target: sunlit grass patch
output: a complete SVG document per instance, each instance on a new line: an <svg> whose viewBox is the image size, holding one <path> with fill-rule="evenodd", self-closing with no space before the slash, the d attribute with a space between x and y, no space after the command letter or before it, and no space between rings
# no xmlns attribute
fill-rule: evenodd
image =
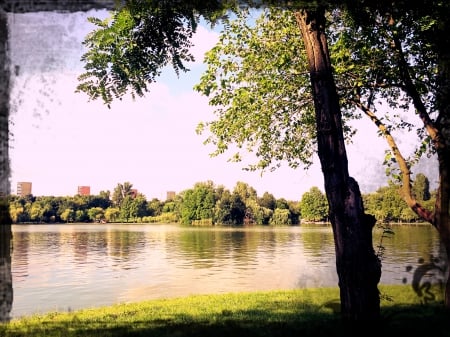
<svg viewBox="0 0 450 337"><path fill-rule="evenodd" d="M121 336L232 336L236 335L249 336L339 336L344 334L339 313L339 290L335 288L317 288L280 291L253 292L190 296L179 298L154 300L81 310L68 313L50 313L43 315L36 315L13 320L8 324L0 325L0 337L83 336L110 337ZM423 306L410 286L381 286L380 290L390 296L390 301L382 301L383 330L391 332L409 331L411 337L416 332L430 331L430 325L416 327L424 316L435 324L431 329L438 337L443 330L438 325L443 322L447 322L447 313L439 303Z"/></svg>

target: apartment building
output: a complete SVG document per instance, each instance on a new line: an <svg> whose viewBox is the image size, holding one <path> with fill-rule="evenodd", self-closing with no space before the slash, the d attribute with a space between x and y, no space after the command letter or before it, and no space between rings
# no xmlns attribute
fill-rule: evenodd
<svg viewBox="0 0 450 337"><path fill-rule="evenodd" d="M31 195L32 193L32 183L30 182L18 182L17 185L17 195L23 197L27 195Z"/></svg>
<svg viewBox="0 0 450 337"><path fill-rule="evenodd" d="M89 196L90 194L90 186L78 186L78 190L77 194L85 196Z"/></svg>

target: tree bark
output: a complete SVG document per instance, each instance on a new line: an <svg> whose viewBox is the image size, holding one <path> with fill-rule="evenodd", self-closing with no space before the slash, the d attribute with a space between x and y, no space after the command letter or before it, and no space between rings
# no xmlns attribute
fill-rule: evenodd
<svg viewBox="0 0 450 337"><path fill-rule="evenodd" d="M343 133L339 100L333 77L325 33L325 11L322 7L314 10L303 10L295 13L305 46L309 64L309 70L315 106L318 152L324 177L326 195L328 200L330 216L334 236L336 259L336 265L339 282L342 318L347 322L378 321L380 317L380 297L378 289L378 285L381 275L381 264L373 249L372 234L372 229L375 223L375 218L364 213L363 203L358 184L353 178L349 176L348 165Z"/></svg>
<svg viewBox="0 0 450 337"><path fill-rule="evenodd" d="M436 101L439 114L436 123L439 130L439 135L434 143L437 152L439 169L439 179L438 194L435 206L435 213L434 224L438 231L442 242L446 250L447 263L450 263L450 53L446 44L438 46L438 65L439 69L438 78L438 87ZM444 299L445 306L450 308L450 278L448 274ZM443 24L444 28L442 34L448 34L448 26Z"/></svg>
<svg viewBox="0 0 450 337"><path fill-rule="evenodd" d="M405 90L410 97L419 116L432 141L438 157L439 183L434 212L425 209L411 197L409 174L409 168L404 164L399 163L403 178L403 184L402 188L405 200L410 207L424 220L430 222L438 231L442 243L446 251L446 262L450 262L450 54L447 43L439 38L449 35L448 17L438 15L439 28L435 33L438 38L432 38L430 42L437 56L438 64L436 99L436 109L439 113L438 117L435 122L431 119L426 107L411 77L408 63L402 48L402 44L397 34L393 34L393 44L398 54L398 65L400 76L404 84ZM447 274L447 280L444 298L444 305L450 308L450 279ZM388 21L392 26L396 21L391 14Z"/></svg>
<svg viewBox="0 0 450 337"><path fill-rule="evenodd" d="M13 298L12 276L11 265L11 241L12 237L11 226L10 224L4 224L0 223L0 322L6 322L10 320L10 313L12 308Z"/></svg>
<svg viewBox="0 0 450 337"><path fill-rule="evenodd" d="M1 204L5 203L10 191L9 175L10 171L9 166L9 106L10 78L8 50L8 34L7 15L0 7L0 202Z"/></svg>
<svg viewBox="0 0 450 337"><path fill-rule="evenodd" d="M9 118L9 79L8 44L8 36L7 15L0 7L0 322L8 321L12 305L12 290L11 257L11 253L10 249L12 234L8 200L10 191L9 174Z"/></svg>

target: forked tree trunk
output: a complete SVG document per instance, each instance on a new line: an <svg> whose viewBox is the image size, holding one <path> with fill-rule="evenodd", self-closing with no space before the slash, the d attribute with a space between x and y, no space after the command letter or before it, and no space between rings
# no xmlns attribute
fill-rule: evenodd
<svg viewBox="0 0 450 337"><path fill-rule="evenodd" d="M309 66L310 77L315 105L318 151L325 182L325 190L329 205L330 219L332 225L335 245L336 265L339 282L342 318L348 322L377 322L380 317L380 299L378 285L381 275L381 264L373 249L372 234L372 229L375 223L374 217L365 214L361 194L357 182L349 176L348 165L343 133L339 100L333 77L325 33L325 13L324 9L319 8L315 10L304 10L295 13L296 19L301 31L306 50Z"/></svg>
<svg viewBox="0 0 450 337"><path fill-rule="evenodd" d="M405 200L410 207L424 220L430 222L438 231L441 241L446 251L446 262L450 263L450 54L448 50L448 45L444 42L431 42L433 49L437 53L438 66L436 98L436 110L439 114L436 120L432 120L411 76L409 66L402 48L402 44L397 34L393 34L393 42L398 54L398 64L401 78L407 93L413 101L415 108L427 131L432 140L438 159L439 181L438 190L434 212L427 210L412 197L409 178L410 170L403 158L397 159L403 178L402 188ZM437 36L448 36L449 32L448 24L441 22L449 19L445 17L439 20L439 29L435 32ZM444 300L445 307L450 308L450 279L447 274L447 279ZM389 21L391 25L396 22L391 15ZM399 150L391 146L393 153Z"/></svg>

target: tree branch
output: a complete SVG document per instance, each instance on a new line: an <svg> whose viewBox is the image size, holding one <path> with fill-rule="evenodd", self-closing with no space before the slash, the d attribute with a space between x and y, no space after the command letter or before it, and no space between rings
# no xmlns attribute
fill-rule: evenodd
<svg viewBox="0 0 450 337"><path fill-rule="evenodd" d="M409 166L400 151L393 137L384 123L376 116L374 112L361 102L360 96L356 95L356 99L352 101L358 108L362 110L379 129L385 138L399 166L401 173L402 179L401 194L408 206L422 219L434 225L434 218L433 213L425 208L413 197L411 187L411 172Z"/></svg>
<svg viewBox="0 0 450 337"><path fill-rule="evenodd" d="M411 98L420 118L423 122L424 126L431 138L433 143L436 148L443 146L440 134L434 123L431 119L429 115L418 91L411 77L408 64L405 57L400 39L395 31L392 31L392 38L393 41L392 46L397 54L397 63L400 73L400 77L404 83L404 89ZM393 26L395 21L391 15L389 21L389 25Z"/></svg>

